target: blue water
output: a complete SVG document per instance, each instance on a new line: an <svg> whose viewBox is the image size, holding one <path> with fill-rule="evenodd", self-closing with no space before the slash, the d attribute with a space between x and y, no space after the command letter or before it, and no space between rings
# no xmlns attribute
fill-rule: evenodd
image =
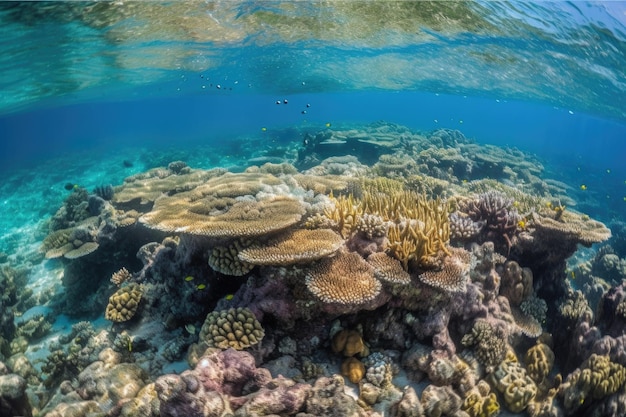
<svg viewBox="0 0 626 417"><path fill-rule="evenodd" d="M542 177L563 183L572 208L612 226L626 220L626 2L284 2L0 2L0 264L26 269L29 287L49 298L42 305L27 306L23 320L61 310L52 330L68 332L73 322L54 301L62 295L63 263L44 260L39 248L48 231L48 222L71 193L66 184L92 189L105 184L120 185L126 177L181 159L194 168L224 168L242 172L258 154L301 149L305 133L358 128L380 121L398 124L425 135L440 128L456 129L478 144L520 149L543 164ZM184 369L185 363L171 362L169 371ZM109 326L98 311L97 328ZM31 360L48 351L34 347ZM573 256L593 257L595 248Z"/></svg>

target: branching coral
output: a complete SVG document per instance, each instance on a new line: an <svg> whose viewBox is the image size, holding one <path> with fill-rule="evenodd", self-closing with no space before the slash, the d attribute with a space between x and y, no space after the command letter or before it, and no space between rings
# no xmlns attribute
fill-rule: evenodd
<svg viewBox="0 0 626 417"><path fill-rule="evenodd" d="M521 219L521 217L513 206L513 200L504 194L494 190L479 194L475 199L463 201L459 208L461 212L466 213L474 222L484 222L484 227L482 231L485 240L504 242L509 250L513 244L513 240L518 228L518 223Z"/></svg>
<svg viewBox="0 0 626 417"><path fill-rule="evenodd" d="M231 347L237 350L242 350L257 344L263 339L265 333L261 325L252 312L247 308L240 308L234 309L230 309L212 312L208 314L200 331L199 340L210 347L217 347L221 349L227 349Z"/></svg>
<svg viewBox="0 0 626 417"><path fill-rule="evenodd" d="M132 276L130 272L124 267L112 274L110 281L118 287L119 287L125 282L129 280Z"/></svg>
<svg viewBox="0 0 626 417"><path fill-rule="evenodd" d="M381 289L381 284L375 277L372 269L367 262L356 253L339 252L336 256L319 261L308 270L306 277L306 286L317 298L326 303L335 303L353 305L359 305L374 299L379 293Z"/></svg>
<svg viewBox="0 0 626 417"><path fill-rule="evenodd" d="M474 325L470 333L467 333L462 339L462 344L466 346L473 346L477 358L480 363L487 367L492 368L498 365L505 357L507 349L507 344L502 335L490 324L485 320L477 320Z"/></svg>

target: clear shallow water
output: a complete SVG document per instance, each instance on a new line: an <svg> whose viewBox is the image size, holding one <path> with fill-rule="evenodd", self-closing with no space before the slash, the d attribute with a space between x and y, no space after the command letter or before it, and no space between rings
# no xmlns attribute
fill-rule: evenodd
<svg viewBox="0 0 626 417"><path fill-rule="evenodd" d="M426 133L439 128L457 129L478 143L517 148L537 156L545 168L544 176L564 183L574 208L606 223L626 220L626 41L625 3L419 2L192 2L0 3L0 173L0 248L11 266L27 268L30 287L62 297L62 264L43 260L39 249L50 219L70 193L64 188L68 182L91 190L102 184L119 184L127 177L179 159L196 168L225 167L239 172L262 155L294 155L301 146L304 133L366 125L382 120ZM62 314L53 329L67 332L72 323ZM108 327L98 309L98 328Z"/></svg>

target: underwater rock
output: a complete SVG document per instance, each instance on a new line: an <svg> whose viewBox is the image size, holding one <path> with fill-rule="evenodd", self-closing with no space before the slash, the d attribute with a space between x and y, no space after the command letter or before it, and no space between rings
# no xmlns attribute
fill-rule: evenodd
<svg viewBox="0 0 626 417"><path fill-rule="evenodd" d="M0 415L5 416L15 416L32 417L32 410L26 394L27 385L25 379L15 374L8 374L6 375L0 375Z"/></svg>

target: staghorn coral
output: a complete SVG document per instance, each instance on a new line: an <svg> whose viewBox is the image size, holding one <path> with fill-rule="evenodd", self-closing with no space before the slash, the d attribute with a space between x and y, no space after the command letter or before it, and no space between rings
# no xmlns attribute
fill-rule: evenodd
<svg viewBox="0 0 626 417"><path fill-rule="evenodd" d="M253 264L244 261L239 258L239 253L244 250L252 244L252 241L245 239L236 239L226 246L218 245L214 246L208 253L208 265L214 270L223 274L231 276L242 276L248 273L254 268Z"/></svg>
<svg viewBox="0 0 626 417"><path fill-rule="evenodd" d="M366 261L357 254L349 252L339 252L336 256L321 260L307 270L305 283L307 287L317 298L326 303L336 303L350 305L359 305L372 300L381 292L381 284L374 276L373 270Z"/></svg>
<svg viewBox="0 0 626 417"><path fill-rule="evenodd" d="M111 277L110 281L118 287L119 287L125 282L129 280L132 276L132 274L124 267L119 270L113 273Z"/></svg>
<svg viewBox="0 0 626 417"><path fill-rule="evenodd" d="M559 393L563 398L566 414L572 414L585 404L601 399L618 391L626 382L626 368L620 364L612 362L608 356L592 354L581 366L568 376L559 389Z"/></svg>
<svg viewBox="0 0 626 417"><path fill-rule="evenodd" d="M500 405L495 393L491 392L491 388L487 382L482 380L477 383L478 384L465 394L461 408L464 411L468 413L470 417L494 417L500 413Z"/></svg>
<svg viewBox="0 0 626 417"><path fill-rule="evenodd" d="M105 317L108 320L116 322L124 322L130 320L135 314L138 308L143 292L143 288L138 284L132 283L119 289L109 298L109 302L106 308Z"/></svg>
<svg viewBox="0 0 626 417"><path fill-rule="evenodd" d="M367 262L371 265L374 270L374 273L377 278L387 283L405 285L411 283L411 276L402 267L401 263L396 259L387 255L385 252L376 252L371 254L367 258Z"/></svg>
<svg viewBox="0 0 626 417"><path fill-rule="evenodd" d="M324 215L334 224L337 231L345 238L349 236L357 230L358 220L363 214L363 209L361 204L350 194L347 196L341 195L335 198L331 193L330 200L331 198L332 206L324 208Z"/></svg>
<svg viewBox="0 0 626 417"><path fill-rule="evenodd" d="M237 350L242 350L257 344L263 339L265 333L261 325L252 312L247 308L240 308L235 309L231 308L226 310L214 311L208 314L200 331L199 340L210 347L216 347L222 349L233 348Z"/></svg>
<svg viewBox="0 0 626 417"><path fill-rule="evenodd" d="M89 254L95 251L99 246L98 242L93 241L93 237L96 227L96 218L88 218L75 227L57 230L49 234L43 241L41 249L45 254L46 259L50 259L62 257L69 259L75 259Z"/></svg>
<svg viewBox="0 0 626 417"><path fill-rule="evenodd" d="M255 265L289 265L297 263L311 262L331 255L337 251L343 244L343 239L336 233L329 229L295 229L287 232L271 240L266 244L255 244L239 251L238 256L241 261Z"/></svg>
<svg viewBox="0 0 626 417"><path fill-rule="evenodd" d="M550 347L546 343L538 342L527 351L524 360L528 374L538 386L543 385L554 364L555 356Z"/></svg>
<svg viewBox="0 0 626 417"><path fill-rule="evenodd" d="M490 381L503 396L505 405L509 411L516 413L522 412L534 398L537 393L537 388L533 380L527 374L525 370L517 360L512 352L509 352L505 360L502 361L490 376Z"/></svg>
<svg viewBox="0 0 626 417"><path fill-rule="evenodd" d="M450 255L444 258L441 270L437 271L427 271L417 277L424 283L448 292L461 292L465 291L466 284L469 278L469 272L472 261L472 254L461 248L449 248Z"/></svg>
<svg viewBox="0 0 626 417"><path fill-rule="evenodd" d="M494 327L485 320L481 319L476 320L470 332L464 335L461 342L464 346L473 347L478 361L489 369L495 367L503 361L506 355L507 345L503 335Z"/></svg>

